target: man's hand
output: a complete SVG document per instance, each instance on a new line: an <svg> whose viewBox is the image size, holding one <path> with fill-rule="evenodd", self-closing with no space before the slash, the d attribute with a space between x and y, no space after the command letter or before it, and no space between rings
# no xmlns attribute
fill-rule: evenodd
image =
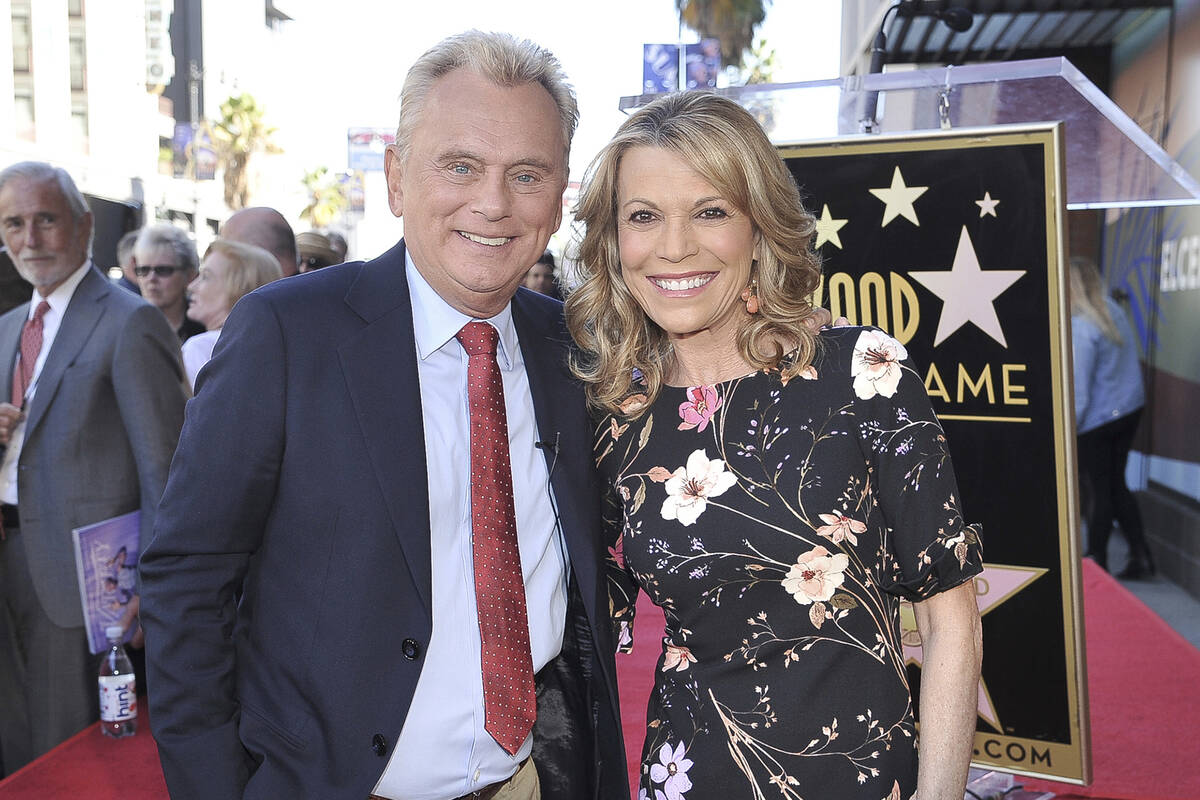
<svg viewBox="0 0 1200 800"><path fill-rule="evenodd" d="M23 419L24 415L22 411L8 402L0 403L0 444L7 445L11 438L12 434L19 422Z"/></svg>
<svg viewBox="0 0 1200 800"><path fill-rule="evenodd" d="M830 311L821 307L815 307L812 314L804 320L805 323L813 333L830 326L832 315ZM841 327L851 325L850 321L844 316L840 316L832 322L832 327Z"/></svg>

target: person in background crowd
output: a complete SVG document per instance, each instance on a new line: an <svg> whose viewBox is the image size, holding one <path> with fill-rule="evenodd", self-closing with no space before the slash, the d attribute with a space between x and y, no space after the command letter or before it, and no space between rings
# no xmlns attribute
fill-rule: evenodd
<svg viewBox="0 0 1200 800"><path fill-rule="evenodd" d="M82 195L66 171L40 162L22 162L0 170L0 234L20 274L35 286L31 300L0 317L0 383L13 401L0 403L0 444L5 445L0 471L0 512L4 524L0 549L0 774L10 773L97 720L96 659L88 650L73 552L72 529L140 509L141 545L148 543L182 421L187 394L177 340L161 313L146 301L114 286L93 264L90 256L93 220Z"/></svg>
<svg viewBox="0 0 1200 800"><path fill-rule="evenodd" d="M446 39L419 58L404 80L397 140L384 154L389 205L404 222L404 240L375 260L331 266L299 279L276 281L245 296L230 313L191 404L151 544L140 562L150 701L159 756L173 800L250 798L440 800L471 796L517 800L629 800L616 692L613 636L602 572L599 498L593 485L587 412L578 385L566 374L561 305L518 286L560 222L577 103L556 58L542 47L507 35L470 32Z"/></svg>
<svg viewBox="0 0 1200 800"><path fill-rule="evenodd" d="M136 262L134 255L134 246L138 237L139 231L135 230L124 234L117 243L116 250L118 265L121 270L121 276L115 280L116 285L137 295L142 295L135 270Z"/></svg>
<svg viewBox="0 0 1200 800"><path fill-rule="evenodd" d="M164 223L146 226L140 231L134 247L135 271L143 297L162 312L181 342L204 331L204 326L187 316L186 288L196 275L199 260L194 243L188 233L173 225Z"/></svg>
<svg viewBox="0 0 1200 800"><path fill-rule="evenodd" d="M555 272L555 259L552 253L547 249L522 279L522 286L555 299L562 300L557 284Z"/></svg>
<svg viewBox="0 0 1200 800"><path fill-rule="evenodd" d="M983 569L979 532L963 520L949 452L920 375L900 343L875 328L843 327L815 333L807 322L821 272L812 244L816 221L803 207L793 178L755 119L734 101L703 91L662 96L630 116L592 164L575 215L586 227L578 262L582 282L565 302L568 325L580 351L573 365L598 413L594 451L609 492L611 606L622 647L628 647L638 591L644 591L665 612L666 630L648 711L639 796L708 800L772 796L793 786L806 798L962 799L972 750L983 640L972 577ZM920 748L899 623L902 599L911 600L924 650L920 700Z"/></svg>
<svg viewBox="0 0 1200 800"><path fill-rule="evenodd" d="M348 251L348 243L345 237L340 233L336 231L330 231L326 233L330 245L336 254L336 259L333 263L342 263L347 259Z"/></svg>
<svg viewBox="0 0 1200 800"><path fill-rule="evenodd" d="M221 238L258 246L272 253L280 265L282 277L288 277L298 273L298 258L293 230L284 217L277 210L267 207L250 207L235 212L222 226L219 233Z"/></svg>
<svg viewBox="0 0 1200 800"><path fill-rule="evenodd" d="M211 354L225 320L239 299L255 289L281 277L278 262L272 254L259 247L217 238L207 249L197 277L189 286L190 304L188 310L189 317L205 326L206 331L190 338L182 346L182 356L189 383L194 388L199 370L211 358Z"/></svg>
<svg viewBox="0 0 1200 800"><path fill-rule="evenodd" d="M300 233L296 238L296 247L299 259L299 266L300 272L307 272L341 262L338 255L325 235L312 231Z"/></svg>
<svg viewBox="0 0 1200 800"><path fill-rule="evenodd" d="M1128 579L1144 578L1155 573L1154 562L1146 542L1140 510L1125 478L1128 458L1145 400L1137 337L1121 305L1106 295L1103 281L1095 262L1082 257L1071 257L1070 270L1074 388L1079 469L1090 491L1090 511L1086 514L1088 545L1087 553L1101 568L1108 569L1108 543L1115 518L1129 543L1129 561L1118 577Z"/></svg>

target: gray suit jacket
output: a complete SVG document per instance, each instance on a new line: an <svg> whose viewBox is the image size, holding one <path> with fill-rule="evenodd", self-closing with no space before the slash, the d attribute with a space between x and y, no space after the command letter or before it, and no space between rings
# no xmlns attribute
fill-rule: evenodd
<svg viewBox="0 0 1200 800"><path fill-rule="evenodd" d="M71 529L141 508L143 549L150 539L158 504L182 424L187 392L178 339L159 310L139 297L115 287L93 268L86 274L73 295L38 380L36 392L28 409L18 472L18 502L24 546L37 596L50 619L59 626L75 627L83 624L72 546ZM0 317L0 387L11 387L13 368L29 306L27 302Z"/></svg>

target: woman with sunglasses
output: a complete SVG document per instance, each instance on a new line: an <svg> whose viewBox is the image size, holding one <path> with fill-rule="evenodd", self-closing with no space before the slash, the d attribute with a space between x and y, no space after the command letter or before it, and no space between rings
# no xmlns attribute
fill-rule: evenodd
<svg viewBox="0 0 1200 800"><path fill-rule="evenodd" d="M135 274L143 297L162 311L182 342L197 334L204 332L204 326L188 317L185 291L188 285L196 276L199 260L195 245L186 231L169 224L153 224L142 229L134 246Z"/></svg>

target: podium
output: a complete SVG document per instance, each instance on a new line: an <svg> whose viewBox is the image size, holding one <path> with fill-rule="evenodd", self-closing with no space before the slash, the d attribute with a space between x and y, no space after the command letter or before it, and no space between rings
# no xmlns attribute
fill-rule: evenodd
<svg viewBox="0 0 1200 800"><path fill-rule="evenodd" d="M1200 204L1200 184L1066 59L1054 58L885 73L800 83L759 85L716 90L745 106L761 123L794 176L809 209L818 219L815 243L826 268L819 303L859 324L876 324L900 340L914 360L949 440L967 522L982 521L986 570L975 581L984 626L985 652L973 763L982 769L1076 783L1090 783L1091 773L1083 619L1064 211L1078 209L1155 207ZM910 613L902 614L902 642L919 713L920 644ZM622 98L620 108L631 111L654 100L654 95ZM859 132L877 96L876 133Z"/></svg>

